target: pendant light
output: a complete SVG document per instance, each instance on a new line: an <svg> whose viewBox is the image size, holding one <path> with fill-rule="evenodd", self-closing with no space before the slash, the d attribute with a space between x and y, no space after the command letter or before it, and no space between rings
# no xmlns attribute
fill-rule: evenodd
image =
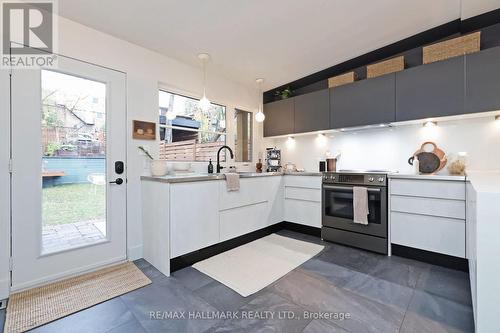
<svg viewBox="0 0 500 333"><path fill-rule="evenodd" d="M258 94L259 102L258 111L255 116L255 120L258 122L263 122L265 119L265 115L263 112L262 92L262 84L264 80L265 79L259 78L255 80L258 86L258 90L259 96Z"/></svg>
<svg viewBox="0 0 500 333"><path fill-rule="evenodd" d="M211 104L210 100L206 97L206 64L210 59L210 58L209 54L205 53L201 53L199 54L198 55L198 59L202 62L203 70L203 95L198 104L198 106L201 110L205 112L209 110Z"/></svg>

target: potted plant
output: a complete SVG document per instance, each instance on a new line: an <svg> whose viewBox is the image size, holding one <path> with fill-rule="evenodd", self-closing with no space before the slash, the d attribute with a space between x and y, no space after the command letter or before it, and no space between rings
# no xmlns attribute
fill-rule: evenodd
<svg viewBox="0 0 500 333"><path fill-rule="evenodd" d="M168 172L167 161L165 160L158 159L154 159L152 155L150 154L146 148L142 146L138 146L138 149L141 150L150 161L150 171L152 176L157 177L165 176Z"/></svg>
<svg viewBox="0 0 500 333"><path fill-rule="evenodd" d="M278 90L275 92L275 96L280 97L282 99L286 99L292 96L293 95L293 91L291 89L289 85L287 88L281 91Z"/></svg>

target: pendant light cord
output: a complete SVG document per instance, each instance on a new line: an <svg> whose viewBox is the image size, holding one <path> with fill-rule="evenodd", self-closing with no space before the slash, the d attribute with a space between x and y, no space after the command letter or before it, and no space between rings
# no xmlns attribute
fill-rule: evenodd
<svg viewBox="0 0 500 333"><path fill-rule="evenodd" d="M206 59L202 60L203 70L203 97L206 97L206 60L204 60Z"/></svg>

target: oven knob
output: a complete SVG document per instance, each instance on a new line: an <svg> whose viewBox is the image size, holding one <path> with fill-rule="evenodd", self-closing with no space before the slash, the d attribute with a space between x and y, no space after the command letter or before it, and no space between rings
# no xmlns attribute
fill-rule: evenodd
<svg viewBox="0 0 500 333"><path fill-rule="evenodd" d="M369 177L368 180L369 182L373 182L374 180L374 178L373 177Z"/></svg>
<svg viewBox="0 0 500 333"><path fill-rule="evenodd" d="M383 177L379 177L378 180L380 182L384 182L384 178Z"/></svg>
<svg viewBox="0 0 500 333"><path fill-rule="evenodd" d="M331 180L335 180L336 178L336 177L332 175L331 178Z"/></svg>
<svg viewBox="0 0 500 333"><path fill-rule="evenodd" d="M325 180L329 179L328 178L328 175L324 175L323 178Z"/></svg>

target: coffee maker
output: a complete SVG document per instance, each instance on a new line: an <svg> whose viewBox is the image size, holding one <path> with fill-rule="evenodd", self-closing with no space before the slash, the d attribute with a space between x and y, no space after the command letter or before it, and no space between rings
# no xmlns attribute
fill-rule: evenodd
<svg viewBox="0 0 500 333"><path fill-rule="evenodd" d="M266 171L269 172L279 172L281 169L281 152L279 149L273 148L266 148Z"/></svg>

